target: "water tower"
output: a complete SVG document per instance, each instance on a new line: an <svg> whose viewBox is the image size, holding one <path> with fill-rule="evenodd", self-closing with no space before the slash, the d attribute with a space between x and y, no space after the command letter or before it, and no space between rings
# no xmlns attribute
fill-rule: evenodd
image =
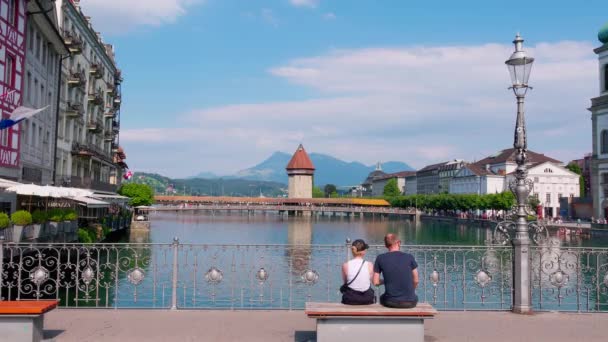
<svg viewBox="0 0 608 342"><path fill-rule="evenodd" d="M288 176L288 198L312 198L313 179L315 168L301 143L292 157L286 168Z"/></svg>

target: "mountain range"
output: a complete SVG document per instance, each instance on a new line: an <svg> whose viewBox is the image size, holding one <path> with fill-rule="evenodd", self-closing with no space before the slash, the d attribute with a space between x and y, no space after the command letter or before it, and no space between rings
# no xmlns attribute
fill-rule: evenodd
<svg viewBox="0 0 608 342"><path fill-rule="evenodd" d="M314 179L315 185L320 186L327 184L333 184L339 186L352 186L360 184L365 180L369 173L376 169L375 165L368 166L358 162L347 162L328 155L317 153L310 153L309 156L316 169ZM284 152L275 152L270 157L258 164L250 168L242 170L233 175L220 177L224 179L242 179L275 182L286 184L288 180L285 168L291 158L292 155ZM381 164L382 170L387 173L414 170L407 164L402 162L390 161ZM214 175L207 172L203 172L191 178L214 178Z"/></svg>

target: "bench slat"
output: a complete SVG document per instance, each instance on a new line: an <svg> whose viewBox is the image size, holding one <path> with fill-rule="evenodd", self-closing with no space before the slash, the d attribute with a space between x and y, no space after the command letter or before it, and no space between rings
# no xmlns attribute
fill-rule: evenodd
<svg viewBox="0 0 608 342"><path fill-rule="evenodd" d="M55 300L49 301L0 301L0 315L13 314L31 314L42 314L47 312L57 307L59 301Z"/></svg>
<svg viewBox="0 0 608 342"><path fill-rule="evenodd" d="M401 317L405 316L420 317L433 317L437 312L432 306L427 303L419 303L416 307L409 309L404 309L388 308L377 304L356 306L346 305L339 303L319 303L311 302L306 304L305 313L310 317L335 317L350 316Z"/></svg>

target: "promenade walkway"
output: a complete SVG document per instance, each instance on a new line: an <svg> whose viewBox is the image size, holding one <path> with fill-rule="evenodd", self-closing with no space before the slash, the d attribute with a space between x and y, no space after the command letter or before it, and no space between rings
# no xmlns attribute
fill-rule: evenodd
<svg viewBox="0 0 608 342"><path fill-rule="evenodd" d="M118 310L81 310L57 309L45 316L45 339L52 341L290 341L315 341L315 322L305 316L304 311L218 311ZM605 341L608 334L608 314L541 313L527 316L512 314L508 312L440 312L436 319L426 321L426 342L459 341L476 342L497 341L554 341Z"/></svg>

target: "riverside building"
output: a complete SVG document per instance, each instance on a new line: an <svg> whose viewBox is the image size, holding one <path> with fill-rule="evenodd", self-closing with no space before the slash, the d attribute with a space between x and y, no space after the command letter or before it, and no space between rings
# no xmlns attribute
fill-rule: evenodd
<svg viewBox="0 0 608 342"><path fill-rule="evenodd" d="M600 30L598 34L598 39L602 45L593 51L598 55L599 76L599 86L600 91L599 96L591 99L591 107L590 107L592 123L592 147L591 170L591 189L593 204L593 216L596 218L608 218L608 22Z"/></svg>
<svg viewBox="0 0 608 342"><path fill-rule="evenodd" d="M32 108L41 108L48 106L46 110L20 123L21 133L21 164L20 181L25 183L46 184L53 184L53 174L55 147L56 143L57 98L59 86L59 74L61 67L61 57L69 53L58 28L56 9L52 0L27 1L28 18L26 28L26 40L25 73L23 95L23 105Z"/></svg>
<svg viewBox="0 0 608 342"><path fill-rule="evenodd" d="M87 188L99 191L112 192L117 190L123 171L126 167L124 151L119 147L120 113L121 98L120 87L122 80L121 73L116 64L113 46L103 42L101 35L94 30L90 18L85 16L76 0L55 0L59 16L59 23L65 43L72 55L63 61L61 73L62 82L59 106L59 117L57 135L57 152L55 160L56 184L75 187Z"/></svg>
<svg viewBox="0 0 608 342"><path fill-rule="evenodd" d="M0 107L2 118L8 118L14 109L21 105L23 100L23 85L26 42L25 33L27 18L25 14L26 4L24 0L0 0L0 24L3 28L0 32L0 72L1 78L0 83ZM0 177L16 181L20 178L20 151L22 134L20 125L15 125L0 132Z"/></svg>

